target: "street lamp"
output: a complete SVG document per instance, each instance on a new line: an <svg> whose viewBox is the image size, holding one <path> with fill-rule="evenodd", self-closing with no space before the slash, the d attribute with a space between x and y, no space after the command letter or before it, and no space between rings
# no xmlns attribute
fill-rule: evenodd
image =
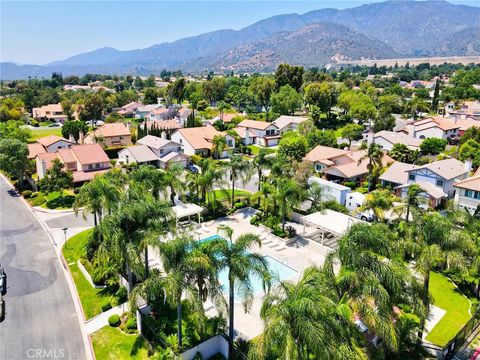
<svg viewBox="0 0 480 360"><path fill-rule="evenodd" d="M68 228L66 227L62 229L64 232L64 240L65 248L67 248L67 232Z"/></svg>

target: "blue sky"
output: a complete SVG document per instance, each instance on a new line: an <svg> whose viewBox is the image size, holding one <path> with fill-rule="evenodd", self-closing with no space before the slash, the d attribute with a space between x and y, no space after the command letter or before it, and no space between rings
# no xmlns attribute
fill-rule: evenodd
<svg viewBox="0 0 480 360"><path fill-rule="evenodd" d="M107 46L123 50L141 48L167 41L171 41L205 32L226 28L239 29L257 21L273 15L288 13L303 13L308 11L327 7L342 8L354 7L375 0L299 1L252 1L244 0L204 1L200 0L186 1L182 0L170 1L128 1L124 0L96 1L76 1L70 0L44 1L0 0L0 18L1 42L0 61L10 61L26 64L43 64L51 61L63 59L76 54ZM478 6L480 0L459 0L451 2Z"/></svg>

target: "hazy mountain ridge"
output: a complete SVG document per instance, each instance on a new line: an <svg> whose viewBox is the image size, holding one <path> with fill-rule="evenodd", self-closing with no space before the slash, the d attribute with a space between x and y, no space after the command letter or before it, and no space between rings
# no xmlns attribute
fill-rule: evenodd
<svg viewBox="0 0 480 360"><path fill-rule="evenodd" d="M321 66L332 61L332 57L349 59L424 56L479 55L480 32L474 30L480 27L480 7L454 5L444 1L388 1L380 3L367 4L349 9L321 9L302 14L287 14L274 16L257 22L239 30L219 30L141 49L122 51L107 47L74 56L42 66L30 65L1 64L1 78L6 79L33 76L50 76L52 71L59 71L65 74L75 73L81 75L87 72L108 73L129 73L143 75L165 69L181 69L185 71L193 71L213 69L250 70L272 70L278 62L286 61L307 66ZM312 44L305 34L309 34L317 40ZM323 24L321 28L316 24Z"/></svg>

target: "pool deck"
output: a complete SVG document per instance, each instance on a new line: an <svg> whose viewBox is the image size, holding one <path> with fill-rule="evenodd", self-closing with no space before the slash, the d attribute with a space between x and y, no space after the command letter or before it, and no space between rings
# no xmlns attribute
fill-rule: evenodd
<svg viewBox="0 0 480 360"><path fill-rule="evenodd" d="M287 280L297 282L305 269L311 266L321 266L325 260L325 256L299 244L295 243L289 245L281 244L265 240L265 244L260 247L252 248L252 252L256 252L262 255L271 257L292 268L297 271L296 275ZM261 235L266 233L262 228L250 224L250 219L254 214L254 210L248 208L240 210L229 216L213 220L202 224L202 232L193 234L196 239L203 239L217 234L217 228L220 224L229 226L234 230L233 237L234 241L240 235L246 233L252 233ZM235 326L236 336L249 340L261 334L263 330L263 321L260 317L260 311L264 294L260 293L255 295L251 308L249 313L245 313L241 302L236 303L234 314L235 318ZM150 265L154 267L158 267L160 262L157 253L156 255L152 249ZM207 315L216 315L216 310L208 300L205 306Z"/></svg>

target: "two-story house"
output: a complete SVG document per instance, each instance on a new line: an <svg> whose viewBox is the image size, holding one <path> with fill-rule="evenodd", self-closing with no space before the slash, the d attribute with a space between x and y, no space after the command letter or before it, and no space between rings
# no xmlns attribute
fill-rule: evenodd
<svg viewBox="0 0 480 360"><path fill-rule="evenodd" d="M414 169L407 170L408 175L407 184L411 184L418 183L416 184L428 183L442 190L449 198L453 198L455 194L454 184L467 178L469 173L468 167L463 163L456 159L452 158L438 161L414 168Z"/></svg>
<svg viewBox="0 0 480 360"><path fill-rule="evenodd" d="M49 135L44 137L37 139L35 143L28 144L29 155L28 156L29 159L34 159L38 154L47 152L48 153L54 153L59 149L68 148L76 143L72 140L68 140L62 137L54 135Z"/></svg>
<svg viewBox="0 0 480 360"><path fill-rule="evenodd" d="M457 190L455 194L455 203L459 208L463 208L467 210L473 214L480 208L480 173L479 175L475 175L464 180L457 182L454 186Z"/></svg>
<svg viewBox="0 0 480 360"><path fill-rule="evenodd" d="M59 159L65 166L65 170L72 171L73 179L74 183L78 184L92 179L96 175L104 173L110 169L110 160L107 155L99 144L85 144L81 145L73 145L69 148L63 148L59 149L54 153L46 153L38 154L36 158L36 166L38 179L42 179L46 174L48 169L50 169L54 160Z"/></svg>
<svg viewBox="0 0 480 360"><path fill-rule="evenodd" d="M255 144L268 147L278 145L281 135L278 128L275 124L267 122L261 121L249 120L247 119L240 122L237 126L237 128L250 130L244 132L246 137L241 140L246 144L250 142L249 135L251 131L254 134L255 138L254 142Z"/></svg>
<svg viewBox="0 0 480 360"><path fill-rule="evenodd" d="M59 102L58 104L51 104L45 105L41 107L37 107L32 109L32 117L37 120L45 120L58 122L62 123L67 120L67 116L64 114L62 106Z"/></svg>
<svg viewBox="0 0 480 360"><path fill-rule="evenodd" d="M117 146L128 146L132 144L131 137L130 123L125 124L123 123L107 123L102 125L92 132L85 136L84 141L85 144L92 144L97 143L101 144L104 148L108 147Z"/></svg>
<svg viewBox="0 0 480 360"><path fill-rule="evenodd" d="M287 131L293 130L297 130L299 124L307 120L308 119L307 117L293 116L282 115L274 121L271 123L274 124L278 129L278 133L282 134Z"/></svg>
<svg viewBox="0 0 480 360"><path fill-rule="evenodd" d="M167 168L173 164L178 164L184 167L187 165L188 157L183 154L183 145L167 139L165 135L161 138L150 135L148 135L138 140L135 146L128 147L122 150L118 154L119 160L129 163L135 162L139 164L151 164L163 169Z"/></svg>
<svg viewBox="0 0 480 360"><path fill-rule="evenodd" d="M144 105L137 107L134 111L134 117L140 119L142 119L148 116L154 110L162 108L163 106L159 104L147 104L149 105Z"/></svg>
<svg viewBox="0 0 480 360"><path fill-rule="evenodd" d="M204 127L183 128L176 131L171 135L171 140L182 145L183 147L184 154L189 155L199 155L206 156L213 155L215 150L214 139L217 136L221 136L225 138L226 148L218 156L222 158L228 157L228 151L235 148L235 139L226 133L217 131L213 126L202 126Z"/></svg>

